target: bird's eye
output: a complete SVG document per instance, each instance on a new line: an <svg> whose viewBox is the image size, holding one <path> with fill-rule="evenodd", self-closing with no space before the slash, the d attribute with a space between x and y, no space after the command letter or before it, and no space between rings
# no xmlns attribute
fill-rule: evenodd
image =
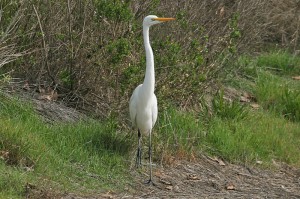
<svg viewBox="0 0 300 199"><path fill-rule="evenodd" d="M155 21L155 18L150 19L153 21Z"/></svg>

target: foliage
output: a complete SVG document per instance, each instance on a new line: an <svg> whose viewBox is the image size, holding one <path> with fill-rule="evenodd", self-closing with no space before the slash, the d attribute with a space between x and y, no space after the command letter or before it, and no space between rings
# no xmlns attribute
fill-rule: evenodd
<svg viewBox="0 0 300 199"><path fill-rule="evenodd" d="M122 21L126 22L131 20L132 16L132 14L130 8L130 0L123 1L119 0L110 1L108 0L95 0L95 4L97 12L97 16L100 18L103 17L107 17L108 19L113 20L120 22Z"/></svg>
<svg viewBox="0 0 300 199"><path fill-rule="evenodd" d="M112 42L107 46L108 52L111 56L110 61L110 63L115 64L120 64L124 57L128 56L131 49L130 48L130 44L126 39L122 38Z"/></svg>
<svg viewBox="0 0 300 199"><path fill-rule="evenodd" d="M229 47L228 45L229 52L234 53L238 52L237 51L237 43L239 38L241 38L241 33L238 26L239 14L237 13L233 13L233 15L231 19L229 21L229 26L231 31L230 34Z"/></svg>

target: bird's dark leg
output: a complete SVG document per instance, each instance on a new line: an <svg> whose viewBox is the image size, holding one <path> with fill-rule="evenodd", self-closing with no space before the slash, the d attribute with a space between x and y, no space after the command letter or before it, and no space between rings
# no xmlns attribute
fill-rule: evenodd
<svg viewBox="0 0 300 199"><path fill-rule="evenodd" d="M149 136L149 152L148 150L149 156L149 162L150 174L148 182L147 180L146 183L146 184L153 185L155 185L153 181L152 170L152 148L151 135L151 131L150 129Z"/></svg>
<svg viewBox="0 0 300 199"><path fill-rule="evenodd" d="M142 166L141 165L141 159L142 155L141 144L141 134L139 128L138 130L138 147L137 152L136 163L136 167Z"/></svg>

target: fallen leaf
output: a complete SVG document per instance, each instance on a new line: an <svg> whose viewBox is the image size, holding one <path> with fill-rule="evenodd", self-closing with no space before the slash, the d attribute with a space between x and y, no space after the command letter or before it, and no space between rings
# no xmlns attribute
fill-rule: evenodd
<svg viewBox="0 0 300 199"><path fill-rule="evenodd" d="M254 98L255 100L254 96L247 92L244 92L240 98L240 101L243 102L251 102Z"/></svg>
<svg viewBox="0 0 300 199"><path fill-rule="evenodd" d="M255 103L253 103L249 105L254 109L259 109L260 107L260 105Z"/></svg>
<svg viewBox="0 0 300 199"><path fill-rule="evenodd" d="M56 101L58 99L58 95L57 91L53 90L51 93L51 97L53 101Z"/></svg>
<svg viewBox="0 0 300 199"><path fill-rule="evenodd" d="M296 80L300 80L300 76L296 76L292 77L292 79Z"/></svg>
<svg viewBox="0 0 300 199"><path fill-rule="evenodd" d="M41 95L37 98L40 100L46 100L51 101L52 100L52 96L50 95Z"/></svg>
<svg viewBox="0 0 300 199"><path fill-rule="evenodd" d="M163 179L160 179L160 182L167 185L172 185L172 183Z"/></svg>
<svg viewBox="0 0 300 199"><path fill-rule="evenodd" d="M46 90L44 88L40 87L39 88L39 93L44 94L46 93Z"/></svg>
<svg viewBox="0 0 300 199"><path fill-rule="evenodd" d="M213 158L214 161L219 162L217 163L221 166L225 166L226 165L223 160L220 159L216 157Z"/></svg>
<svg viewBox="0 0 300 199"><path fill-rule="evenodd" d="M226 164L220 159L218 159L218 162L220 166L225 166Z"/></svg>
<svg viewBox="0 0 300 199"><path fill-rule="evenodd" d="M220 17L224 17L225 9L224 5L220 10Z"/></svg>
<svg viewBox="0 0 300 199"><path fill-rule="evenodd" d="M27 172L31 172L35 170L34 169L32 165L31 167L24 167L24 168Z"/></svg>
<svg viewBox="0 0 300 199"><path fill-rule="evenodd" d="M235 186L232 184L227 184L226 189L229 190L235 190Z"/></svg>
<svg viewBox="0 0 300 199"><path fill-rule="evenodd" d="M248 98L244 96L241 96L240 98L240 102L249 102L252 101Z"/></svg>
<svg viewBox="0 0 300 199"><path fill-rule="evenodd" d="M28 190L31 190L36 188L36 185L30 184L31 183L26 183L25 187L27 191Z"/></svg>
<svg viewBox="0 0 300 199"><path fill-rule="evenodd" d="M115 198L111 193L110 195L110 191L104 194L102 194L102 197L105 198L111 199Z"/></svg>
<svg viewBox="0 0 300 199"><path fill-rule="evenodd" d="M9 154L9 152L7 151L0 151L0 159L6 160L7 158L8 160Z"/></svg>
<svg viewBox="0 0 300 199"><path fill-rule="evenodd" d="M213 157L208 157L209 159L216 162L221 166L225 166L227 164L223 163L225 162L215 156Z"/></svg>
<svg viewBox="0 0 300 199"><path fill-rule="evenodd" d="M258 164L262 164L263 162L259 160L257 160L256 163Z"/></svg>
<svg viewBox="0 0 300 199"><path fill-rule="evenodd" d="M160 178L165 178L166 176L167 175L163 172L161 171L157 171L153 173L155 174L154 175Z"/></svg>
<svg viewBox="0 0 300 199"><path fill-rule="evenodd" d="M29 85L28 80L25 80L23 87L24 90L29 91L30 90L30 86Z"/></svg>
<svg viewBox="0 0 300 199"><path fill-rule="evenodd" d="M175 185L173 189L175 192L180 192L179 186Z"/></svg>
<svg viewBox="0 0 300 199"><path fill-rule="evenodd" d="M189 174L187 177L188 180L199 180L199 177L195 174Z"/></svg>

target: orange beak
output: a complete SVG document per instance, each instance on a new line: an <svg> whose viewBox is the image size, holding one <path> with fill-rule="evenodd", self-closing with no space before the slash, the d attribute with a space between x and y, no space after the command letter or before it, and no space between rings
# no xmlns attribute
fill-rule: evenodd
<svg viewBox="0 0 300 199"><path fill-rule="evenodd" d="M152 20L164 22L167 21L175 20L175 18L155 18Z"/></svg>

